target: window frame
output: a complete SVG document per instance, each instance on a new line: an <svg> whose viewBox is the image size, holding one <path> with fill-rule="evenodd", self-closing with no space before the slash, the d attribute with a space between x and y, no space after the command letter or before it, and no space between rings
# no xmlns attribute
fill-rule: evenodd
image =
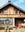
<svg viewBox="0 0 25 32"><path fill-rule="evenodd" d="M12 24L0 24L1 25L13 25L13 18L11 18L9 19L12 19ZM0 19L2 21L8 21L9 18L8 17L7 20L4 20ZM5 18L4 17L4 19L5 19ZM11 22L11 21L10 20L10 22Z"/></svg>

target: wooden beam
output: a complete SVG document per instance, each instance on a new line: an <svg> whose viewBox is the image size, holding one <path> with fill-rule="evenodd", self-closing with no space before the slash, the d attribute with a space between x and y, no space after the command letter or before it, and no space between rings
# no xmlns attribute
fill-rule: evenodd
<svg viewBox="0 0 25 32"><path fill-rule="evenodd" d="M5 14L0 14L0 17L12 17L21 18L25 18L25 17L24 13L23 16L21 13L21 17L19 14L12 15L14 14L10 15L12 14L9 15Z"/></svg>

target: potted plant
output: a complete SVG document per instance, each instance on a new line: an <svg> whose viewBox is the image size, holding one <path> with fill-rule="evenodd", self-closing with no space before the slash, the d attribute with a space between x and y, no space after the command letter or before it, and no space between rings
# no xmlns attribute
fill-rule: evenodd
<svg viewBox="0 0 25 32"><path fill-rule="evenodd" d="M13 32L13 28L11 26L9 29L9 32Z"/></svg>
<svg viewBox="0 0 25 32"><path fill-rule="evenodd" d="M7 26L7 31L9 28L9 26Z"/></svg>
<svg viewBox="0 0 25 32"><path fill-rule="evenodd" d="M5 27L0 27L0 30L5 30Z"/></svg>
<svg viewBox="0 0 25 32"><path fill-rule="evenodd" d="M5 31L5 27L0 27L0 32L4 31L3 32Z"/></svg>

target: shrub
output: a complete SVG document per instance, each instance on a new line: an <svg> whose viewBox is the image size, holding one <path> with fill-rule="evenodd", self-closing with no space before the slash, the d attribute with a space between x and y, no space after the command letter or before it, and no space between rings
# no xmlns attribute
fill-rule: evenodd
<svg viewBox="0 0 25 32"><path fill-rule="evenodd" d="M9 30L13 30L12 26L10 29L9 27Z"/></svg>
<svg viewBox="0 0 25 32"><path fill-rule="evenodd" d="M0 27L0 30L5 30L5 27Z"/></svg>
<svg viewBox="0 0 25 32"><path fill-rule="evenodd" d="M6 29L9 29L9 27L8 25Z"/></svg>

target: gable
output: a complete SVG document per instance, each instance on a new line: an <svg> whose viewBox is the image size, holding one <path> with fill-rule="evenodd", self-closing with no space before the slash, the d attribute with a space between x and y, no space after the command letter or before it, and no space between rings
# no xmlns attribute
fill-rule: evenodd
<svg viewBox="0 0 25 32"><path fill-rule="evenodd" d="M1 12L4 11L3 15L4 14L24 14L24 13L20 11L16 8L15 8L12 6L6 6L8 7L4 7L1 11Z"/></svg>
<svg viewBox="0 0 25 32"><path fill-rule="evenodd" d="M7 10L5 9L8 9L8 7L12 7L11 6L23 13L25 14L25 12L21 9L20 9L12 4L8 4L8 5L2 8L1 11L3 9Z"/></svg>

